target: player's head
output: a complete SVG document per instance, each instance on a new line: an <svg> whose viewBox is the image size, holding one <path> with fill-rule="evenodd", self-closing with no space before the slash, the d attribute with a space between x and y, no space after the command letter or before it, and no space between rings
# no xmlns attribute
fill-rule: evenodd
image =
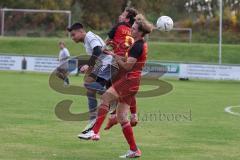
<svg viewBox="0 0 240 160"><path fill-rule="evenodd" d="M128 23L132 26L135 20L135 18L138 13L138 11L136 9L127 7L121 14L119 17L119 22L124 22Z"/></svg>
<svg viewBox="0 0 240 160"><path fill-rule="evenodd" d="M59 44L59 48L61 49L65 48L65 44L64 41L60 41Z"/></svg>
<svg viewBox="0 0 240 160"><path fill-rule="evenodd" d="M67 28L68 32L70 32L72 40L76 42L76 43L81 42L83 42L86 34L86 31L84 29L82 24L80 23L74 23L73 25Z"/></svg>
<svg viewBox="0 0 240 160"><path fill-rule="evenodd" d="M135 21L133 25L131 30L133 38L138 38L143 37L147 34L151 33L154 27L153 26L150 22L148 22L142 14L138 14L135 19Z"/></svg>

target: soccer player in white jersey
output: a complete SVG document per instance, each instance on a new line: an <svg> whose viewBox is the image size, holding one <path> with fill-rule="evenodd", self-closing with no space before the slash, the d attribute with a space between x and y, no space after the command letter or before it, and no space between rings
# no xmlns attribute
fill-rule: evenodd
<svg viewBox="0 0 240 160"><path fill-rule="evenodd" d="M58 59L59 61L59 67L57 69L57 73L58 77L64 80L64 84L65 86L69 85L68 70L68 60L70 56L70 54L68 50L65 46L65 44L62 40L61 42L60 40L59 45L60 50Z"/></svg>
<svg viewBox="0 0 240 160"><path fill-rule="evenodd" d="M96 119L97 102L96 95L96 91L103 92L104 92L104 87L112 77L116 74L118 70L118 66L115 60L112 55L105 54L103 51L104 47L105 49L105 44L103 40L97 35L90 31L86 32L83 27L84 26L80 23L74 23L71 27L67 28L71 35L72 40L77 43L81 42L82 43L83 43L86 50L87 54L91 56L88 62L88 64L84 65L80 68L80 71L85 73L87 75L84 80L84 84L87 89L87 93L89 112L90 112L89 121L88 125L85 128L78 136L80 138L85 134L89 132L93 127L95 123Z"/></svg>

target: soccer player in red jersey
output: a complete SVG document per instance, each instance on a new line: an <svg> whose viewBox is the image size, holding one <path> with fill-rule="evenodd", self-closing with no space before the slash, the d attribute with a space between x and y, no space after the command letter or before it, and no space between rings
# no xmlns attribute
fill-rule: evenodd
<svg viewBox="0 0 240 160"><path fill-rule="evenodd" d="M132 45L134 43L134 39L132 38L131 31L131 27L133 24L135 20L135 18L138 12L136 9L127 7L121 14L119 17L118 23L112 28L108 34L109 40L108 38L107 44L108 44L112 45L114 53L115 54L119 56L126 57L129 49ZM137 117L136 110L136 98L134 97L130 106L131 116L131 126L136 126L138 122ZM113 110L110 114L107 125L106 124L105 130L106 130L110 129L113 125L117 124L116 111L117 110Z"/></svg>
<svg viewBox="0 0 240 160"><path fill-rule="evenodd" d="M133 39L131 35L131 27L133 24L135 20L135 18L137 14L138 13L136 9L132 8L126 8L121 14L119 17L118 22L108 33L108 38L109 38L107 42L111 43L113 45L113 49L114 53L120 56L126 56L127 51L130 46L128 45L132 45L133 41Z"/></svg>
<svg viewBox="0 0 240 160"><path fill-rule="evenodd" d="M137 94L139 88L141 76L141 72L146 62L147 58L147 44L144 40L144 35L151 33L152 29L153 29L153 25L148 22L142 15L137 15L136 20L132 27L131 31L135 41L131 48L128 52L126 62L120 57L116 55L115 57L117 60L118 65L122 68L120 79L117 79L107 91L103 94L101 98L102 102L98 109L97 120L92 130L85 135L86 136L82 138L85 139L99 140L100 138L99 131L109 110L109 105L114 101L118 100L119 102L117 109L117 118L119 123L121 124L123 133L130 147L130 149L127 153L119 157L124 158L135 158L141 156L141 152L137 146L135 140L132 128L128 119L127 115L131 105L133 97Z"/></svg>

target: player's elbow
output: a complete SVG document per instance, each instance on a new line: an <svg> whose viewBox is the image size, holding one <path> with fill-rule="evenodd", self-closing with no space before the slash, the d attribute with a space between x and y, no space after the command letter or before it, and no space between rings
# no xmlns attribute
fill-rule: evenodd
<svg viewBox="0 0 240 160"><path fill-rule="evenodd" d="M124 68L126 71L131 71L133 67L133 65L125 65Z"/></svg>

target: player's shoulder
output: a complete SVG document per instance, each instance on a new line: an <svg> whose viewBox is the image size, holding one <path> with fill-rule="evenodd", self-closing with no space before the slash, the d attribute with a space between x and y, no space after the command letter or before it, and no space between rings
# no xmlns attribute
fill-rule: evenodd
<svg viewBox="0 0 240 160"><path fill-rule="evenodd" d="M85 46L88 46L93 49L95 46L105 46L105 43L102 38L98 36L99 35L92 33L94 32L88 31L90 32L87 32L84 42Z"/></svg>
<svg viewBox="0 0 240 160"><path fill-rule="evenodd" d="M96 34L90 31L89 30L86 34L86 39L89 43L90 42L94 40L100 40L101 41L102 40L101 37L100 37Z"/></svg>
<svg viewBox="0 0 240 160"><path fill-rule="evenodd" d="M70 51L66 48L63 48L63 51L68 52Z"/></svg>
<svg viewBox="0 0 240 160"><path fill-rule="evenodd" d="M91 39L95 38L96 34L92 33L94 32L88 31L86 34L86 38L87 40L91 40Z"/></svg>
<svg viewBox="0 0 240 160"><path fill-rule="evenodd" d="M69 54L69 50L67 48L63 48L62 50L64 54Z"/></svg>
<svg viewBox="0 0 240 160"><path fill-rule="evenodd" d="M141 39L142 40L137 40L133 45L133 46L138 47L143 47L145 44L146 46L146 44L145 40Z"/></svg>

